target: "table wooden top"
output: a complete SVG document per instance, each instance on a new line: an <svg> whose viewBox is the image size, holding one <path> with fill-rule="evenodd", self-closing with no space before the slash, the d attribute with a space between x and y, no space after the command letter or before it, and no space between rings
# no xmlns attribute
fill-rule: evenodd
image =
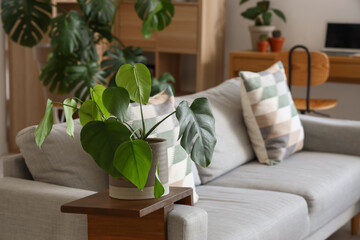
<svg viewBox="0 0 360 240"><path fill-rule="evenodd" d="M174 187L170 187L170 193L167 195L157 199L131 200L123 200L111 198L108 190L100 192L78 200L65 204L61 206L61 211L67 213L90 214L113 215L129 217L142 217L157 210L166 206L177 202L185 198L190 196L192 200L192 188Z"/></svg>

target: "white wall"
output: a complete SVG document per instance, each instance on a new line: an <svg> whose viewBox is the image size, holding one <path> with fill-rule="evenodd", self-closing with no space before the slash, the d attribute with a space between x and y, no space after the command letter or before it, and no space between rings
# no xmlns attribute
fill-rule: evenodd
<svg viewBox="0 0 360 240"><path fill-rule="evenodd" d="M273 16L273 23L277 28L281 30L283 35L286 39L284 45L284 49L288 49L297 44L301 44L305 45L311 50L320 50L323 46L325 30L325 24L327 20L343 22L356 22L360 23L360 0L303 0L299 1L291 0L271 0L271 7L281 9L287 17L287 22L283 23L278 17ZM240 13L249 7L255 5L256 0L251 0L240 7L239 0L227 0L226 15L226 31L225 54L225 78L228 78L228 69L229 53L233 51L238 51L252 48L249 35L248 26L254 23L240 16ZM324 85L312 88L312 97L317 98L321 97L338 99L339 103L336 108L322 112L330 114L332 117L349 119L360 120L360 84L348 84L326 83ZM294 96L299 96L301 92L296 88Z"/></svg>
<svg viewBox="0 0 360 240"><path fill-rule="evenodd" d="M5 82L6 84L5 73L6 73L5 68L5 64L4 37L4 33L1 27L0 32L0 155L7 152L8 150L6 120L6 87ZM1 22L0 23L2 26Z"/></svg>

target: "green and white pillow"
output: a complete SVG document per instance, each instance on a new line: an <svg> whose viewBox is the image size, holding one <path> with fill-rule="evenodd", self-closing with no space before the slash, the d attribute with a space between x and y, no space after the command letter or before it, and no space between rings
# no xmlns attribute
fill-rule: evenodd
<svg viewBox="0 0 360 240"><path fill-rule="evenodd" d="M259 162L271 165L279 162L296 152L302 149L304 140L304 131L297 111L292 99L288 86L283 64L279 61L268 69L264 71L257 73L245 71L241 71L240 75L242 79L241 94L241 101L243 109L243 115L253 147Z"/></svg>
<svg viewBox="0 0 360 240"><path fill-rule="evenodd" d="M152 138L163 138L167 140L168 152L168 163L169 167L168 171L169 175L169 182L170 186L183 187L189 187L193 188L194 203L198 200L198 196L195 191L194 179L192 169L192 160L186 152L181 146L179 141L177 140L179 131L179 123L174 113L173 115L160 124L150 136ZM153 126L175 110L173 94L169 91L166 90L150 98L148 105L142 105L145 122L146 131L150 130ZM133 129L137 129L142 128L141 115L138 103L132 103L127 116L128 122L132 125Z"/></svg>

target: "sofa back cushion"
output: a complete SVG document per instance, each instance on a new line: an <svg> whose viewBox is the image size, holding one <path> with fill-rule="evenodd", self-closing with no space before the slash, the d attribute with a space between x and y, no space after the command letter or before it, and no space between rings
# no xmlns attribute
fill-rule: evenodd
<svg viewBox="0 0 360 240"><path fill-rule="evenodd" d="M240 99L240 81L237 79L232 79L226 81L218 86L208 90L194 94L175 98L178 105L183 99L191 103L195 98L202 97L207 97L211 104L213 113L215 120L215 126L217 141L214 152L212 162L208 168L197 167L202 184L204 184L247 162L254 159L254 153L246 130L241 112L242 111Z"/></svg>
<svg viewBox="0 0 360 240"><path fill-rule="evenodd" d="M19 132L16 138L16 142L25 160L27 166L34 180L58 185L94 191L101 191L108 188L108 174L96 165L95 161L82 148L80 141L80 136L81 126L79 120L75 120L75 129L74 138L71 138L66 132L66 124L55 124L51 132L43 144L41 149L38 148L35 142L34 132L37 126L32 126L24 129Z"/></svg>

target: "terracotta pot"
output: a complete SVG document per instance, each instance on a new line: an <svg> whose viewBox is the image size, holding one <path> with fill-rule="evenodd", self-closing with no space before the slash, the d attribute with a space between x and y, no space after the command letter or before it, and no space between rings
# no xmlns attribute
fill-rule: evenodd
<svg viewBox="0 0 360 240"><path fill-rule="evenodd" d="M261 52L267 52L268 46L269 46L269 42L267 41L258 41L257 46L258 51Z"/></svg>
<svg viewBox="0 0 360 240"><path fill-rule="evenodd" d="M169 193L168 172L168 159L167 144L165 139L153 138L147 140L152 150L152 163L151 168L149 172L148 179L145 186L143 190L141 191L129 181L123 178L117 178L109 177L109 196L113 198L120 199L136 200L137 199L149 199L154 198L154 188L156 164L158 162L159 173L159 177L162 184L165 190L163 197Z"/></svg>
<svg viewBox="0 0 360 240"><path fill-rule="evenodd" d="M251 35L252 49L255 51L257 51L257 43L259 40L261 35L265 34L266 35L269 37L270 37L272 32L275 30L275 26L249 26L249 30Z"/></svg>
<svg viewBox="0 0 360 240"><path fill-rule="evenodd" d="M280 52L282 49L283 44L285 40L284 36L279 38L269 38L270 45L271 51L272 52Z"/></svg>

